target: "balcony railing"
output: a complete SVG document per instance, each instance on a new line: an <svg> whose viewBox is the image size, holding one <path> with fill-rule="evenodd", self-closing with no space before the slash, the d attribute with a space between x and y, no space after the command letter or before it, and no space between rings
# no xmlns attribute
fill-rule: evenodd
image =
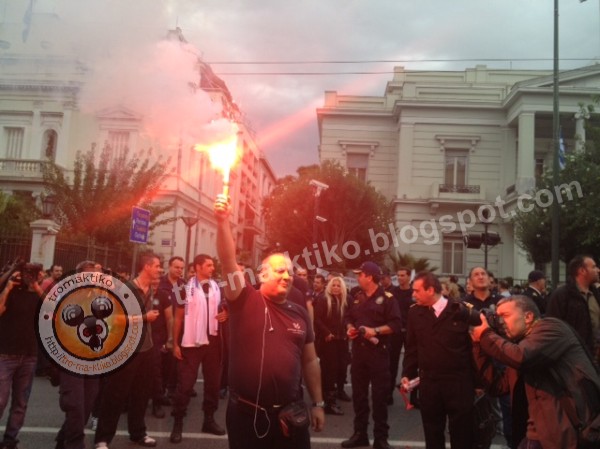
<svg viewBox="0 0 600 449"><path fill-rule="evenodd" d="M480 194L480 185L459 185L443 184L439 184L439 193L457 193L476 194Z"/></svg>
<svg viewBox="0 0 600 449"><path fill-rule="evenodd" d="M41 178L43 173L42 169L45 163L47 162L38 160L8 159L0 159L0 176L5 177L14 177Z"/></svg>

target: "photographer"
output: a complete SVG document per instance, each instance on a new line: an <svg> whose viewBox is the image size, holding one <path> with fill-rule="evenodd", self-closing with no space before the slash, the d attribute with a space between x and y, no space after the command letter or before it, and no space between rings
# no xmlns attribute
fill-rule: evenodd
<svg viewBox="0 0 600 449"><path fill-rule="evenodd" d="M574 409L580 421L584 423L600 409L600 379L585 348L571 327L560 320L553 318L540 318L540 313L533 300L525 296L518 295L503 299L497 304L497 314L502 321L507 340L491 329L485 316L481 316L482 324L474 328L472 334L478 365L483 365L487 355L508 366L498 385L499 393L511 391L513 405L524 402L523 390L518 387L521 380L528 405L528 414L526 435L519 444L518 448L545 449L575 449L577 445L577 433L568 416L568 407ZM488 380L494 374L488 371Z"/></svg>
<svg viewBox="0 0 600 449"><path fill-rule="evenodd" d="M11 269L12 273L0 295L0 419L10 399L10 409L3 440L0 446L7 449L15 448L18 442L17 435L22 426L24 421L36 367L38 345L34 323L41 298L41 291L38 281L39 272L43 269L41 265L21 263Z"/></svg>

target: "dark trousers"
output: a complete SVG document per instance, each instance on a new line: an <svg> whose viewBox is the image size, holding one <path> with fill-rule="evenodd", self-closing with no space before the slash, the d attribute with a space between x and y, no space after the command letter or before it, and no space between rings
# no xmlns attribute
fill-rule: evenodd
<svg viewBox="0 0 600 449"><path fill-rule="evenodd" d="M346 340L335 339L328 342L322 341L319 345L320 349L319 353L321 370L322 388L323 394L337 391L336 388L342 390L344 386L344 382L347 368L347 360L348 344Z"/></svg>
<svg viewBox="0 0 600 449"><path fill-rule="evenodd" d="M444 434L447 416L449 427L451 448L456 449L471 448L473 444L473 417L474 386L467 372L463 375L459 374L451 378L438 378L434 379L421 377L420 388L420 396L421 414L427 449L445 449L445 438Z"/></svg>
<svg viewBox="0 0 600 449"><path fill-rule="evenodd" d="M178 360L178 376L177 389L174 398L172 416L177 417L181 417L185 416L192 392L198 376L198 370L201 363L204 383L204 394L202 408L205 413L213 413L218 409L221 367L221 350L219 337L209 336L209 344L198 347L188 348L182 347L181 352L184 360Z"/></svg>
<svg viewBox="0 0 600 449"><path fill-rule="evenodd" d="M234 403L230 398L226 413L226 423L229 445L229 449L310 449L310 435L308 429L290 437L285 437L281 430L278 418L278 410L267 413L238 403Z"/></svg>
<svg viewBox="0 0 600 449"><path fill-rule="evenodd" d="M351 371L353 406L355 415L354 420L354 431L367 434L369 418L369 384L371 386L373 410L374 432L374 440L387 440L389 431L387 403L386 399L389 393L390 374L389 365L389 348L385 345L375 345L363 339L353 341Z"/></svg>
<svg viewBox="0 0 600 449"><path fill-rule="evenodd" d="M65 414L65 419L57 435L56 440L64 449L85 449L85 437L84 430L95 403L99 388L99 378L84 377L71 374L64 371L60 371L59 402L60 408Z"/></svg>
<svg viewBox="0 0 600 449"><path fill-rule="evenodd" d="M94 443L103 442L110 443L115 435L120 415L127 403L127 416L129 436L132 441L139 441L146 435L145 414L151 392L152 350L138 352L122 367L107 377L102 390L103 392L100 404L100 410L98 418L98 425L95 435Z"/></svg>
<svg viewBox="0 0 600 449"><path fill-rule="evenodd" d="M174 376L175 365L175 359L173 356L171 351L163 351L163 345L154 345L152 350L153 354L153 364L152 389L151 398L155 401L165 397L165 392L169 385L170 376Z"/></svg>
<svg viewBox="0 0 600 449"><path fill-rule="evenodd" d="M396 387L399 368L400 357L402 349L403 348L406 336L406 330L399 333L395 333L390 335L390 344L389 348L390 358L390 395L392 395Z"/></svg>

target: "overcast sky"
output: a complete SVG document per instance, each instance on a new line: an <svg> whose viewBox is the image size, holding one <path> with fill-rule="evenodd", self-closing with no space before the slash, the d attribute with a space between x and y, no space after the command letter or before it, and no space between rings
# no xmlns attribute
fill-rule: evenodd
<svg viewBox="0 0 600 449"><path fill-rule="evenodd" d="M165 84L170 67L178 67L183 61L165 58L163 50L147 47L147 42L160 39L166 30L179 26L190 45L189 52L200 55L227 84L234 98L255 130L260 145L278 176L295 173L298 167L318 162L316 108L322 106L325 91L334 90L341 94L382 95L396 65L411 69L460 70L480 64L493 68L552 69L553 43L553 2L549 0L194 0L34 0L34 12L54 12L76 29L64 27L72 36L76 31L78 47L113 69L111 76L102 76L104 82L133 73L146 92L158 92L147 82L140 82L139 69L154 83ZM592 64L600 55L600 0L560 0L560 46L561 70ZM4 13L4 20L23 25L23 14L30 0L0 0L0 13ZM164 110L172 111L164 126L181 122L179 112L186 112L189 105L181 103L156 110L164 118ZM350 64L313 62L354 61ZM253 64L249 62L274 62L278 64ZM317 75L300 75L311 72L328 73ZM16 11L15 3L21 4L21 12ZM166 90L171 99L178 97ZM363 72L387 72L371 75ZM565 58L580 58L576 62Z"/></svg>

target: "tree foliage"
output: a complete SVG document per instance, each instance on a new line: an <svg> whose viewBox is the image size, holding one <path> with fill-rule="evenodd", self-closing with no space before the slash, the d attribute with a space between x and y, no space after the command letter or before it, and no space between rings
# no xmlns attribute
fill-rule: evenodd
<svg viewBox="0 0 600 449"><path fill-rule="evenodd" d="M165 212L171 209L171 205L151 205L167 175L168 160L153 157L151 149L133 154L126 150L118 157L113 157L110 146L106 146L99 152L93 148L86 152L77 152L71 179L67 178L60 167L51 162L44 168L44 179L47 192L56 195L56 216L62 227L61 232L67 233L75 238L87 239L99 244L116 245L128 245L132 207L137 206L150 210L152 221L151 228L163 223L157 219Z"/></svg>
<svg viewBox="0 0 600 449"><path fill-rule="evenodd" d="M523 206L514 219L515 234L518 245L526 251L531 261L538 264L550 262L551 258L552 206L543 207L550 202L550 192L556 195L560 206L559 233L560 260L568 263L576 254L587 253L600 256L600 221L597 217L600 206L600 128L598 124L599 118L595 113L588 122L586 129L586 146L584 150L567 154L565 168L558 173L559 184L554 186L552 170L545 172L532 195L534 199L523 201Z"/></svg>
<svg viewBox="0 0 600 449"><path fill-rule="evenodd" d="M3 233L13 235L25 235L29 236L31 232L29 224L33 221L41 217L41 213L36 206L34 198L30 195L25 195L18 192L12 195L6 194L0 191L0 229Z"/></svg>
<svg viewBox="0 0 600 449"><path fill-rule="evenodd" d="M373 251L372 234L385 233L389 236L389 224L394 222L390 202L372 187L355 176L347 173L339 163L327 160L320 166L301 167L298 171L298 176L288 176L281 179L263 205L269 241L272 249L289 252L292 257L314 251L315 242L321 256L321 262L314 256L310 259L315 266L339 270L356 267L366 260L382 261L385 256L385 251ZM309 183L313 179L330 186L317 197L317 189ZM297 263L308 265L305 258L301 256ZM326 219L326 222L316 220L316 215ZM315 223L317 231L316 242L314 237Z"/></svg>
<svg viewBox="0 0 600 449"><path fill-rule="evenodd" d="M399 268L404 267L408 268L412 270L414 269L416 273L423 271L429 271L434 272L439 269L437 266L431 266L430 260L426 258L417 258L411 254L408 253L404 254L398 251L392 251L389 255L393 265L394 272L398 271Z"/></svg>

